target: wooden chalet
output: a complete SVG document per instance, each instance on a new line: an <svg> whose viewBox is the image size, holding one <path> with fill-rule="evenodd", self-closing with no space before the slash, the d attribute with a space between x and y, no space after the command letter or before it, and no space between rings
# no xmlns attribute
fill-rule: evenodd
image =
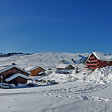
<svg viewBox="0 0 112 112"><path fill-rule="evenodd" d="M61 64L56 67L58 71L59 70L74 70L75 69L74 66L73 66L69 64Z"/></svg>
<svg viewBox="0 0 112 112"><path fill-rule="evenodd" d="M86 68L93 69L93 70L97 68L102 68L108 66L112 66L112 55L108 54L101 53L95 52L93 52L88 58L86 62Z"/></svg>
<svg viewBox="0 0 112 112"><path fill-rule="evenodd" d="M34 68L30 67L26 69L29 73L30 71L30 75L33 76L40 76L45 75L45 72L46 70L39 66L35 66L37 67L32 67Z"/></svg>
<svg viewBox="0 0 112 112"><path fill-rule="evenodd" d="M3 69L0 70L0 82L3 83L1 82L6 83L18 85L20 82L20 84L24 84L27 83L27 78L28 80L29 73L27 72L23 69L14 65L10 65L12 66L8 66Z"/></svg>

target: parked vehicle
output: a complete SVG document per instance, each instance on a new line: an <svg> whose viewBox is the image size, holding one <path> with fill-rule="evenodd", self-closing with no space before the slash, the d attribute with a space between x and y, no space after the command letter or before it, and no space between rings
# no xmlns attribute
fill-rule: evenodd
<svg viewBox="0 0 112 112"><path fill-rule="evenodd" d="M10 89L15 87L15 85L13 84L4 83L0 83L0 88L6 89Z"/></svg>

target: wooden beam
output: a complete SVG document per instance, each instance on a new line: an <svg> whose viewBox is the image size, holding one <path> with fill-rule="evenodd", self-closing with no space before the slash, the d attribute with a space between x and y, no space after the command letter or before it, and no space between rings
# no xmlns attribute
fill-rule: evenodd
<svg viewBox="0 0 112 112"><path fill-rule="evenodd" d="M93 66L97 66L97 63L88 63L85 65L89 66L87 65Z"/></svg>
<svg viewBox="0 0 112 112"><path fill-rule="evenodd" d="M98 60L94 59L96 60L90 60L89 63L94 62L98 62Z"/></svg>
<svg viewBox="0 0 112 112"><path fill-rule="evenodd" d="M97 59L95 57L91 57L88 59Z"/></svg>

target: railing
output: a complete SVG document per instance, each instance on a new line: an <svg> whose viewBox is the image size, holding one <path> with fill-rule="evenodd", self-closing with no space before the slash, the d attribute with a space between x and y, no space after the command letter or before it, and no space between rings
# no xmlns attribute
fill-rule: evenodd
<svg viewBox="0 0 112 112"><path fill-rule="evenodd" d="M95 63L88 63L85 65L96 66L99 64Z"/></svg>

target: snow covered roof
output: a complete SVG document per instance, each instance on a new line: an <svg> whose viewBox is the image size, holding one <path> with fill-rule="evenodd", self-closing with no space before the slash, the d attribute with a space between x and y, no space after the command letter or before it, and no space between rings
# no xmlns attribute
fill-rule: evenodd
<svg viewBox="0 0 112 112"><path fill-rule="evenodd" d="M40 72L37 74L42 74L46 72Z"/></svg>
<svg viewBox="0 0 112 112"><path fill-rule="evenodd" d="M38 68L40 68L40 66L30 66L28 67L24 70L30 71L34 70ZM41 68L44 70L42 67Z"/></svg>
<svg viewBox="0 0 112 112"><path fill-rule="evenodd" d="M28 79L28 76L21 74L15 74L11 76L4 80L7 82L8 82L18 77L21 77L25 79Z"/></svg>
<svg viewBox="0 0 112 112"><path fill-rule="evenodd" d="M0 73L2 73L10 69L15 67L16 68L20 69L22 71L27 72L25 73L30 74L22 68L15 65L9 65L4 68L0 70Z"/></svg>
<svg viewBox="0 0 112 112"><path fill-rule="evenodd" d="M99 60L108 61L112 61L112 54L108 54L96 52L94 52L88 57L87 61L92 54L96 56L95 57Z"/></svg>
<svg viewBox="0 0 112 112"><path fill-rule="evenodd" d="M55 68L65 68L71 65L69 64L60 64Z"/></svg>
<svg viewBox="0 0 112 112"><path fill-rule="evenodd" d="M97 59L107 61L112 61L112 55L110 54L101 53L97 52L93 52L93 53L96 57Z"/></svg>
<svg viewBox="0 0 112 112"><path fill-rule="evenodd" d="M57 71L54 73L63 74L69 74L69 71Z"/></svg>
<svg viewBox="0 0 112 112"><path fill-rule="evenodd" d="M35 68L32 66L30 66L24 69L27 71L31 71L33 69L31 68Z"/></svg>

